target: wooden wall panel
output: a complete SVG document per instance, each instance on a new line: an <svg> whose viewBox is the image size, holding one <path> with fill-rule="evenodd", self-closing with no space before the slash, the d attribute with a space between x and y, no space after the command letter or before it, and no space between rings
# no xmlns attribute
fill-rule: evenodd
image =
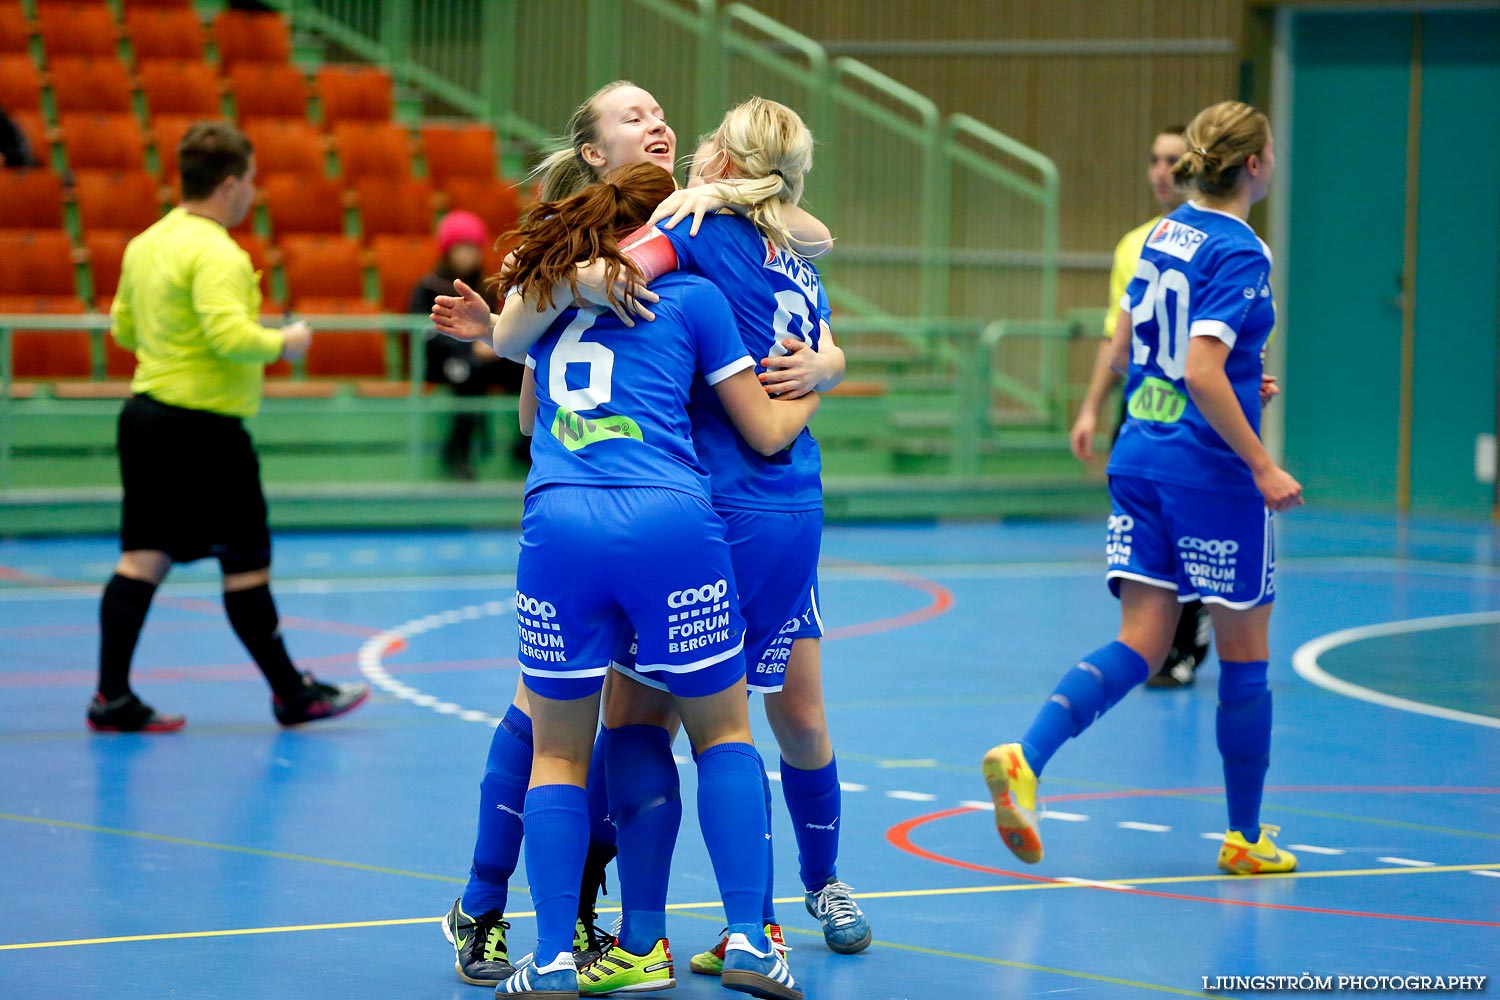
<svg viewBox="0 0 1500 1000"><path fill-rule="evenodd" d="M943 113L966 113L1044 152L1058 164L1062 186L1061 246L1072 265L1061 283L1063 309L1102 304L1105 260L1119 236L1155 212L1144 178L1146 146L1157 127L1184 123L1203 105L1239 96L1239 47L1244 0L1134 0L1104 3L1097 0L977 0L913 6L908 0L808 3L803 0L747 0L748 5L827 45L834 54L848 54L932 98ZM962 52L965 46L980 46L981 52Z"/></svg>

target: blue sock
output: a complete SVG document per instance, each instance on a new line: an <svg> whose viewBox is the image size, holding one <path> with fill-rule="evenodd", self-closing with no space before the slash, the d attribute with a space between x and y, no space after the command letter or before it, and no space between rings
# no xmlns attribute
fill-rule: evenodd
<svg viewBox="0 0 1500 1000"><path fill-rule="evenodd" d="M1267 661L1227 661L1220 659L1219 700L1216 722L1218 746L1223 762L1230 829L1240 832L1249 843L1254 844L1260 837L1260 809L1265 777L1268 769L1272 726L1272 697L1267 685Z"/></svg>
<svg viewBox="0 0 1500 1000"><path fill-rule="evenodd" d="M525 799L525 823L527 835L526 869L537 922L538 938L535 954L538 965L550 964L559 953L572 953L580 879L588 844L588 822L586 792L582 787L566 784L556 784L530 788Z"/></svg>
<svg viewBox="0 0 1500 1000"><path fill-rule="evenodd" d="M633 954L646 954L665 933L665 912L671 860L682 817L679 777L667 731L659 726L631 725L611 730L611 747L608 761L610 808L618 834L620 891L623 912L619 939L621 947Z"/></svg>
<svg viewBox="0 0 1500 1000"><path fill-rule="evenodd" d="M838 824L841 816L841 789L838 780L836 758L820 769L802 770L792 767L783 759L780 763L783 792L798 844L801 878L805 889L810 892L818 891L836 876L836 864L839 842Z"/></svg>
<svg viewBox="0 0 1500 1000"><path fill-rule="evenodd" d="M774 847L770 832L772 828L773 806L773 797L768 776L762 767L762 782L768 835L766 841L766 852L767 858L766 881L762 909L762 924L778 924L775 914L774 895Z"/></svg>
<svg viewBox="0 0 1500 1000"><path fill-rule="evenodd" d="M752 946L764 953L768 948L761 921L767 882L767 836L765 779L762 760L753 745L746 743L725 743L711 747L697 755L699 824L713 865L730 932L744 934Z"/></svg>
<svg viewBox="0 0 1500 1000"><path fill-rule="evenodd" d="M532 764L532 726L530 717L512 704L492 737L485 773L480 786L481 797L478 826L469 879L462 894L462 907L467 914L478 917L492 908L504 914L508 898L508 880L516 871L523 834L522 812Z"/></svg>
<svg viewBox="0 0 1500 1000"><path fill-rule="evenodd" d="M1068 739L1079 735L1094 721L1121 700L1131 689L1145 681L1149 672L1148 664L1137 652L1118 640L1088 655L1062 677L1048 701L1037 714L1020 742L1026 758L1035 773L1039 775L1056 750Z"/></svg>
<svg viewBox="0 0 1500 1000"><path fill-rule="evenodd" d="M587 786L591 844L612 845L616 843L616 830L610 818L611 810L609 805L607 771L605 763L609 753L609 744L613 731L601 726L595 741L587 779Z"/></svg>

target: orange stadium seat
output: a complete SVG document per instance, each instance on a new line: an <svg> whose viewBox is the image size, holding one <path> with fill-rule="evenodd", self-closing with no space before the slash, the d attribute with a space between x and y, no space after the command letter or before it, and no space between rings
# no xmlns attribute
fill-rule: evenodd
<svg viewBox="0 0 1500 1000"><path fill-rule="evenodd" d="M32 32L20 3L5 2L0 4L0 54L27 54L29 50L29 37Z"/></svg>
<svg viewBox="0 0 1500 1000"><path fill-rule="evenodd" d="M231 68L228 74L228 89L234 99L237 117L241 124L249 120L269 118L289 118L307 121L308 87L306 78L300 69L290 64L242 63Z"/></svg>
<svg viewBox="0 0 1500 1000"><path fill-rule="evenodd" d="M505 180L468 177L451 177L441 188L448 198L447 210L467 210L479 215L484 221L493 240L497 239L507 231L515 227L522 210L522 194L515 184Z"/></svg>
<svg viewBox="0 0 1500 1000"><path fill-rule="evenodd" d="M49 61L61 56L87 56L107 58L117 58L119 54L119 29L108 6L101 3L92 4L54 3L40 3L37 18L44 50Z"/></svg>
<svg viewBox="0 0 1500 1000"><path fill-rule="evenodd" d="M61 140L70 170L99 169L140 171L145 169L145 137L134 115L73 112L59 116Z"/></svg>
<svg viewBox="0 0 1500 1000"><path fill-rule="evenodd" d="M431 237L403 236L377 236L371 242L371 253L381 289L381 303L384 311L394 313L407 313L411 294L417 285L434 266L438 257L437 246Z"/></svg>
<svg viewBox="0 0 1500 1000"><path fill-rule="evenodd" d="M14 377L24 379L51 378L88 378L92 373L92 357L91 336L87 331L26 331L23 327L12 334L12 373ZM84 304L74 296L0 295L0 313L41 313L80 315L85 312Z"/></svg>
<svg viewBox="0 0 1500 1000"><path fill-rule="evenodd" d="M364 294L364 281L361 249L354 240L341 236L295 235L279 240L278 244L288 297L295 308L300 300L310 297L325 298L362 298Z"/></svg>
<svg viewBox="0 0 1500 1000"><path fill-rule="evenodd" d="M464 125L460 126L430 125L421 128L421 143L429 177L440 188L452 177L469 177L492 179L496 178L495 135L492 129L482 126Z"/></svg>
<svg viewBox="0 0 1500 1000"><path fill-rule="evenodd" d="M66 233L59 231L0 232L0 294L42 296L76 296L72 246Z"/></svg>
<svg viewBox="0 0 1500 1000"><path fill-rule="evenodd" d="M190 114L173 114L169 115L153 115L150 120L149 130L153 147L156 151L161 173L160 179L166 184L175 184L178 176L177 157L177 148L189 126L200 120L205 116Z"/></svg>
<svg viewBox="0 0 1500 1000"><path fill-rule="evenodd" d="M123 0L123 5L127 12L135 8L174 8L192 10L195 4L195 0Z"/></svg>
<svg viewBox="0 0 1500 1000"><path fill-rule="evenodd" d="M63 224L63 190L60 177L52 171L41 168L0 170L0 231L13 230L61 229Z"/></svg>
<svg viewBox="0 0 1500 1000"><path fill-rule="evenodd" d="M191 8L141 7L129 6L125 12L125 28L137 66L146 60L165 59L202 62L205 50L203 25Z"/></svg>
<svg viewBox="0 0 1500 1000"><path fill-rule="evenodd" d="M412 149L408 132L403 126L388 122L347 122L333 126L334 143L338 154L341 175L349 182L368 176L407 177L411 174Z"/></svg>
<svg viewBox="0 0 1500 1000"><path fill-rule="evenodd" d="M392 234L431 235L434 225L434 192L430 182L421 179L405 178L367 177L356 180L352 186L359 209L362 233L366 241L376 236Z"/></svg>
<svg viewBox="0 0 1500 1000"><path fill-rule="evenodd" d="M0 106L8 111L21 110L40 110L43 78L32 58L24 54L0 54Z"/></svg>
<svg viewBox="0 0 1500 1000"><path fill-rule="evenodd" d="M57 111L95 111L128 113L132 111L131 96L132 86L124 64L117 58L70 56L49 60L49 76Z"/></svg>
<svg viewBox="0 0 1500 1000"><path fill-rule="evenodd" d="M391 77L387 72L376 67L359 65L326 65L316 72L316 83L321 106L324 128L331 128L339 122L354 120L388 122L392 116L393 106Z"/></svg>
<svg viewBox="0 0 1500 1000"><path fill-rule="evenodd" d="M213 35L218 49L221 66L226 70L243 62L288 63L291 49L290 33L287 21L279 14L248 11L226 10L219 14L213 24Z"/></svg>
<svg viewBox="0 0 1500 1000"><path fill-rule="evenodd" d="M108 301L113 298L118 285L124 248L134 234L124 232L101 231L84 234L83 242L87 249L93 280L93 292L96 308L103 312L108 312Z"/></svg>
<svg viewBox="0 0 1500 1000"><path fill-rule="evenodd" d="M125 172L85 170L75 174L75 193L81 226L84 231L99 230L125 231L133 235L142 231L159 219L162 214L156 182L144 171Z"/></svg>
<svg viewBox="0 0 1500 1000"><path fill-rule="evenodd" d="M351 377L380 378L386 374L385 335L377 330L363 331L327 331L317 335L304 363L307 375L321 377ZM359 299L310 297L293 302L296 312L309 315L324 314L376 314L379 310L378 305Z"/></svg>
<svg viewBox="0 0 1500 1000"><path fill-rule="evenodd" d="M311 174L320 177L325 176L323 136L306 120L265 119L243 123L243 130L254 147L257 177L267 178L283 174Z"/></svg>
<svg viewBox="0 0 1500 1000"><path fill-rule="evenodd" d="M279 244L286 234L309 234L342 235L344 231L342 188L335 182L321 176L284 174L267 176L259 182L269 214L272 233Z"/></svg>
<svg viewBox="0 0 1500 1000"><path fill-rule="evenodd" d="M145 96L150 115L153 119L159 115L191 115L202 118L216 118L221 117L220 82L212 67L200 62L171 59L152 59L138 63L137 74L141 89Z"/></svg>

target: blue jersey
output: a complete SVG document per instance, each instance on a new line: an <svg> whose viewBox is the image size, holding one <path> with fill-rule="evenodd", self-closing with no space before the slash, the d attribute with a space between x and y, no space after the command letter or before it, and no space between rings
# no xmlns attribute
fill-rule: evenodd
<svg viewBox="0 0 1500 1000"><path fill-rule="evenodd" d="M607 309L569 309L557 318L528 354L527 364L534 369L538 409L532 443L532 467L526 483L528 494L545 485L668 487L709 499L707 473L696 457L687 405L692 386L716 383L754 365L740 339L726 298L712 283L691 275L667 274L652 285L661 301L653 306L657 319L647 327L627 328Z"/></svg>
<svg viewBox="0 0 1500 1000"><path fill-rule="evenodd" d="M1187 393L1184 376L1190 337L1215 336L1230 347L1224 369L1247 420L1258 435L1261 415L1260 392L1263 349L1276 317L1269 281L1271 262L1269 250L1246 223L1235 216L1187 203L1161 221L1148 238L1119 308L1130 311L1133 328L1131 361L1126 388L1127 417L1108 464L1108 472L1192 487L1257 492L1249 468L1214 430Z"/></svg>
<svg viewBox="0 0 1500 1000"><path fill-rule="evenodd" d="M827 304L816 269L803 257L774 245L749 222L732 214L717 214L705 218L697 236L689 237L686 226L660 231L672 242L681 270L711 279L728 297L746 351L756 360L787 353L781 342L789 338L801 339L816 349L820 340L819 320L827 317ZM769 457L759 454L741 439L714 393L701 386L694 389L691 407L694 440L712 481L712 500L716 507L794 511L822 508L821 457L816 441L805 428L784 451Z"/></svg>

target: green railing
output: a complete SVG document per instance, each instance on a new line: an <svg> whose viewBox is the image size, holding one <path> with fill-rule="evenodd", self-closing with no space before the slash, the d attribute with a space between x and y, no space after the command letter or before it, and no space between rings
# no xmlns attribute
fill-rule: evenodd
<svg viewBox="0 0 1500 1000"><path fill-rule="evenodd" d="M1067 390L1066 351L1077 335L1076 325L1048 320L984 322L907 317L849 318L841 320L840 333L852 364L845 389L828 397L813 424L833 473L875 476L935 475L953 479L994 473L1004 465L1007 451L1026 450L1027 442L1062 454L1062 441L1054 415ZM423 384L425 317L401 315L306 316L316 331L312 351L343 333L384 331L392 376L382 379L315 379L302 376L268 380L266 405L251 426L259 439L265 426L272 442L266 481L317 483L425 482L435 478L439 419L456 412L488 412L504 422L497 437L512 438L516 401L511 397L457 398ZM23 486L95 486L113 483L113 420L127 387L103 378L103 339L110 324L108 316L0 315L0 493ZM86 331L93 337L97 370L92 380L14 380L10 359L17 330L34 337Z"/></svg>
<svg viewBox="0 0 1500 1000"><path fill-rule="evenodd" d="M1057 315L1058 183L1056 168L1046 157L966 115L943 116L931 100L861 62L830 57L818 43L739 3L720 6L712 0L283 0L272 1L291 18L299 39L311 34L389 68L401 85L421 91L454 112L491 121L504 138L506 168L514 171L590 91L614 78L631 78L656 94L679 129L679 151L686 155L696 135L715 126L726 107L755 93L782 101L802 112L819 143L806 203L838 236L836 251L822 262L838 307L862 313L946 317L1052 319Z"/></svg>

